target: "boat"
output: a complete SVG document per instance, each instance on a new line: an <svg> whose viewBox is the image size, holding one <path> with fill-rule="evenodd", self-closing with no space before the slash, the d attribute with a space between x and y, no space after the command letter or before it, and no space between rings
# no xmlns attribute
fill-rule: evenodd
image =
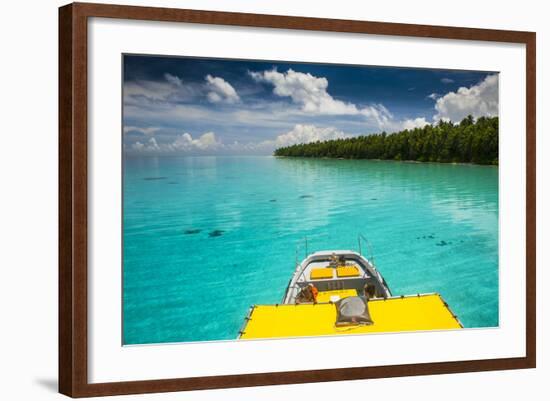
<svg viewBox="0 0 550 401"><path fill-rule="evenodd" d="M361 252L361 241L364 237L360 235L358 241L360 251L348 250L329 250L319 251L308 254L306 244L306 257L300 263L296 262L296 268L289 281L281 303L272 305L251 305L239 333L239 339L249 339L272 338L391 332L462 329L463 325L439 293L435 292L393 296L387 282L375 266L373 257L367 258Z"/></svg>

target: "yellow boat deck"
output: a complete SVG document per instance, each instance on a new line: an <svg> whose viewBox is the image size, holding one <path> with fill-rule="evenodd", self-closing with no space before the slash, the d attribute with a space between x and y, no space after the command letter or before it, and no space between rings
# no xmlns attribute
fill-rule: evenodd
<svg viewBox="0 0 550 401"><path fill-rule="evenodd" d="M248 320L240 335L240 339L248 339L311 336L349 334L363 334L367 333L455 329L463 328L459 321L450 310L439 294L424 294L402 297L370 300L368 304L370 313L375 324L340 327L335 326L337 313L335 305L331 303L267 305L258 305L253 307L247 319Z"/></svg>

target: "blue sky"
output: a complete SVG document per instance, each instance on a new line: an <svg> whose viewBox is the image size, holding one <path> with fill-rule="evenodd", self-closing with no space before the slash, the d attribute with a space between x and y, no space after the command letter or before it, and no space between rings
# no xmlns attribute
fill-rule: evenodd
<svg viewBox="0 0 550 401"><path fill-rule="evenodd" d="M301 63L124 55L124 97L123 102L124 148L127 153L164 155L183 154L271 154L275 148L291 144L415 128L443 119L457 122L467 115L480 116L493 116L498 114L498 74L490 72Z"/></svg>

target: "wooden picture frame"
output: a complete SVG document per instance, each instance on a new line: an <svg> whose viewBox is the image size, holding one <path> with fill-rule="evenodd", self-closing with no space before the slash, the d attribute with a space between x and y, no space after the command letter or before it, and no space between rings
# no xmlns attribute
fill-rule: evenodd
<svg viewBox="0 0 550 401"><path fill-rule="evenodd" d="M536 33L495 30L296 17L174 9L79 3L74 3L59 8L59 392L72 397L81 397L254 386L421 375L512 369L534 368L536 364L536 210L535 133L536 109L535 63ZM356 367L316 370L122 382L88 383L88 264L88 225L88 176L87 153L88 68L87 51L88 47L87 24L90 17L192 23L334 32L480 41L517 43L526 45L526 130L527 136L526 173L526 285L526 357L467 361L457 361L370 367Z"/></svg>

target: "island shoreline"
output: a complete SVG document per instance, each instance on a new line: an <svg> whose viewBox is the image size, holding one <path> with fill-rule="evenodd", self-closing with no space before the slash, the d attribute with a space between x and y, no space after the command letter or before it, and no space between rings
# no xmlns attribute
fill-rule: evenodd
<svg viewBox="0 0 550 401"><path fill-rule="evenodd" d="M278 148L274 151L273 156L322 158L337 159L354 159L404 161L424 163L454 163L482 165L498 165L499 135L499 117L480 117L476 119L470 115L457 124L447 121L443 121L414 128L390 133L385 132L356 136L345 135L333 139L312 141L304 143L296 143Z"/></svg>

